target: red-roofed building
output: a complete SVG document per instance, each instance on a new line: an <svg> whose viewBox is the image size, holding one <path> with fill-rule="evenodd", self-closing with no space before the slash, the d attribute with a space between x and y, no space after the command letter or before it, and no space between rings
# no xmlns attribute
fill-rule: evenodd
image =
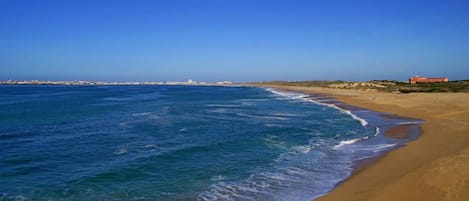
<svg viewBox="0 0 469 201"><path fill-rule="evenodd" d="M414 76L409 78L409 83L413 84L418 83L435 83L448 82L448 78L429 78L417 76Z"/></svg>

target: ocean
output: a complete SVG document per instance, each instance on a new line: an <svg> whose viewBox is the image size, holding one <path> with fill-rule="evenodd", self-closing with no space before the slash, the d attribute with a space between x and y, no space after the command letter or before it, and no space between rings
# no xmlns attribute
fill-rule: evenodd
<svg viewBox="0 0 469 201"><path fill-rule="evenodd" d="M295 200L308 201L329 192L340 182L350 176L361 160L378 156L389 150L403 146L418 136L418 126L411 127L412 135L405 139L392 139L385 136L385 131L393 126L406 124L415 125L415 120L400 118L389 118L383 114L342 104L330 98L256 87L182 86L12 86L2 85L0 89L0 200L55 200L59 201L78 200L90 201L127 200Z"/></svg>

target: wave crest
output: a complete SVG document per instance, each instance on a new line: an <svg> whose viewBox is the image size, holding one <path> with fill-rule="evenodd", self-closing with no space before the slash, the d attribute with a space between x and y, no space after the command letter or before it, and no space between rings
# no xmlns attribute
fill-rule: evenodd
<svg viewBox="0 0 469 201"><path fill-rule="evenodd" d="M314 103L320 105L333 108L338 110L341 112L350 116L354 119L358 121L362 126L365 126L369 124L366 120L359 117L354 114L350 111L339 107L333 104L325 103L311 99L307 98L308 96L309 95L299 93L289 92L281 92L271 88L263 88L266 90L274 94L292 99L302 100Z"/></svg>

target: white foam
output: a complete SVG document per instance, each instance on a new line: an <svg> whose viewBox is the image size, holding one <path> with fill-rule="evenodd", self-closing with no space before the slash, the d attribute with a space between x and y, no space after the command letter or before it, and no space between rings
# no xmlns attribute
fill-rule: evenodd
<svg viewBox="0 0 469 201"><path fill-rule="evenodd" d="M153 115L149 115L148 114L147 119L153 120L157 120L161 119L161 117L157 115L155 115L151 114Z"/></svg>
<svg viewBox="0 0 469 201"><path fill-rule="evenodd" d="M284 147L284 142L278 141L273 138L275 137L268 137L264 139L265 142L267 146L280 148L283 149L287 150L288 149L285 145Z"/></svg>
<svg viewBox="0 0 469 201"><path fill-rule="evenodd" d="M289 113L273 113L270 115L276 116L291 117L302 117L306 115L304 115Z"/></svg>
<svg viewBox="0 0 469 201"><path fill-rule="evenodd" d="M422 122L416 121L409 121L407 122L401 122L397 124L404 125L419 124L423 123Z"/></svg>
<svg viewBox="0 0 469 201"><path fill-rule="evenodd" d="M113 153L117 155L121 155L124 154L128 152L128 150L124 148L120 148L120 149L114 151Z"/></svg>
<svg viewBox="0 0 469 201"><path fill-rule="evenodd" d="M285 127L285 125L279 124L265 124L266 127Z"/></svg>
<svg viewBox="0 0 469 201"><path fill-rule="evenodd" d="M370 135L355 139L350 139L339 142L333 139L329 140L319 139L316 141L311 140L307 145L289 146L275 136L267 135L264 140L267 146L276 146L284 148L285 152L281 153L274 161L274 167L270 168L254 170L249 177L240 181L233 181L230 179L220 179L218 174L210 178L214 182L207 191L202 192L198 197L199 200L309 200L320 196L331 190L335 184L350 175L352 165L350 155L339 152L330 152L331 144L336 143L335 148L348 148L348 146L360 141L374 137L372 132ZM277 99L291 99L314 103L320 105L334 108L350 116L359 122L363 127L369 123L350 112L332 104L328 104L318 101L310 100L308 95L288 92L279 92L272 89L265 89L272 93L278 95ZM359 145L351 146L352 150L364 148L373 152L378 151L394 146L393 144L381 144L374 146L368 146L364 143L356 143ZM262 114L242 113L233 113L243 117L257 118L287 117L295 115L276 113L268 114L267 117L259 116ZM379 134L379 128L375 127L375 135ZM277 126L277 124L264 124L267 126ZM329 154L337 157L328 158ZM306 185L307 189L303 189Z"/></svg>
<svg viewBox="0 0 469 201"><path fill-rule="evenodd" d="M260 175L258 176L262 177L267 178L267 180L272 182L273 180L274 182L276 181L280 183L283 182L287 182L294 183L296 182L296 178L292 177L290 177L290 175L285 174L282 172L263 172L258 174Z"/></svg>
<svg viewBox="0 0 469 201"><path fill-rule="evenodd" d="M340 141L339 144L336 145L332 148L336 150L345 145L348 145L353 144L360 141L369 139L369 136L364 136L364 137L348 140ZM380 131L380 129L381 128L377 127L375 129L375 134L372 136L376 136L379 135Z"/></svg>
<svg viewBox="0 0 469 201"><path fill-rule="evenodd" d="M250 99L250 98L246 99L239 99L239 101L244 102L257 102L268 101L269 99L254 98Z"/></svg>
<svg viewBox="0 0 469 201"><path fill-rule="evenodd" d="M362 138L357 138L355 139L340 141L339 144L338 144L333 147L333 149L337 149L345 145L349 145L357 142L362 140Z"/></svg>
<svg viewBox="0 0 469 201"><path fill-rule="evenodd" d="M371 145L360 148L360 150L368 151L372 151L374 153L380 152L386 149L396 146L398 144L378 144L376 145Z"/></svg>
<svg viewBox="0 0 469 201"><path fill-rule="evenodd" d="M218 108L216 109L211 110L208 112L215 113L221 113L219 114L232 113L227 110L228 109L222 108Z"/></svg>
<svg viewBox="0 0 469 201"><path fill-rule="evenodd" d="M205 106L210 107L240 107L240 105L236 105L224 104L209 104Z"/></svg>
<svg viewBox="0 0 469 201"><path fill-rule="evenodd" d="M225 179L227 177L225 177L221 175L217 175L210 178L212 179L210 180L215 181L220 181Z"/></svg>
<svg viewBox="0 0 469 201"><path fill-rule="evenodd" d="M23 196L19 195L20 196L15 196L14 199L16 201L24 201L31 200Z"/></svg>
<svg viewBox="0 0 469 201"><path fill-rule="evenodd" d="M270 120L268 119L281 120L286 120L288 119L284 117L272 116L261 116L253 115L242 113L235 113L239 116L243 117L247 117L257 119L266 119Z"/></svg>
<svg viewBox="0 0 469 201"><path fill-rule="evenodd" d="M158 146L154 144L148 144L143 147L145 148L155 148Z"/></svg>
<svg viewBox="0 0 469 201"><path fill-rule="evenodd" d="M275 90L271 88L263 88L266 90L272 93L280 96L285 97L292 99L303 99L307 97L307 96L308 95L304 94L289 92L283 92Z"/></svg>
<svg viewBox="0 0 469 201"><path fill-rule="evenodd" d="M241 106L252 106L256 105L256 103L250 102L241 102Z"/></svg>
<svg viewBox="0 0 469 201"><path fill-rule="evenodd" d="M154 144L146 144L146 145L139 147L141 148L136 149L137 152L142 153L153 152L157 150L159 150L158 146ZM115 153L116 155L117 150ZM124 151L123 149L122 151Z"/></svg>
<svg viewBox="0 0 469 201"><path fill-rule="evenodd" d="M141 113L135 113L131 115L133 116L147 116L152 114L152 112L143 112Z"/></svg>
<svg viewBox="0 0 469 201"><path fill-rule="evenodd" d="M314 147L310 145L300 145L292 147L292 149L298 152L304 153L305 154L311 151Z"/></svg>
<svg viewBox="0 0 469 201"><path fill-rule="evenodd" d="M338 110L345 114L349 115L350 116L354 119L358 121L359 121L362 126L366 126L368 123L366 120L359 117L354 114L350 111L339 107L333 104L325 103L315 100L307 98L309 96L307 95L298 93L288 92L283 92L277 91L271 88L263 88L266 90L277 95L285 97L292 99L298 99L314 103L320 105L330 107Z"/></svg>
<svg viewBox="0 0 469 201"><path fill-rule="evenodd" d="M380 128L378 127L375 128L375 132L374 136L378 136L380 133Z"/></svg>
<svg viewBox="0 0 469 201"><path fill-rule="evenodd" d="M294 167L287 167L282 169L289 175L303 176L307 176L311 174L311 173L302 169Z"/></svg>

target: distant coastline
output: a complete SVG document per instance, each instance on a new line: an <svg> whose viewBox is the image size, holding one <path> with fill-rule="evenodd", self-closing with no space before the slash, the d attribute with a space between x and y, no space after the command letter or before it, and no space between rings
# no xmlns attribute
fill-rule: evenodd
<svg viewBox="0 0 469 201"><path fill-rule="evenodd" d="M126 82L104 81L86 81L82 80L64 81L60 81L38 80L3 80L5 81L0 81L0 85L183 85L206 86L233 85L233 83L229 81L209 82L200 82L191 80L185 81L187 82L181 81L155 81L133 82Z"/></svg>

